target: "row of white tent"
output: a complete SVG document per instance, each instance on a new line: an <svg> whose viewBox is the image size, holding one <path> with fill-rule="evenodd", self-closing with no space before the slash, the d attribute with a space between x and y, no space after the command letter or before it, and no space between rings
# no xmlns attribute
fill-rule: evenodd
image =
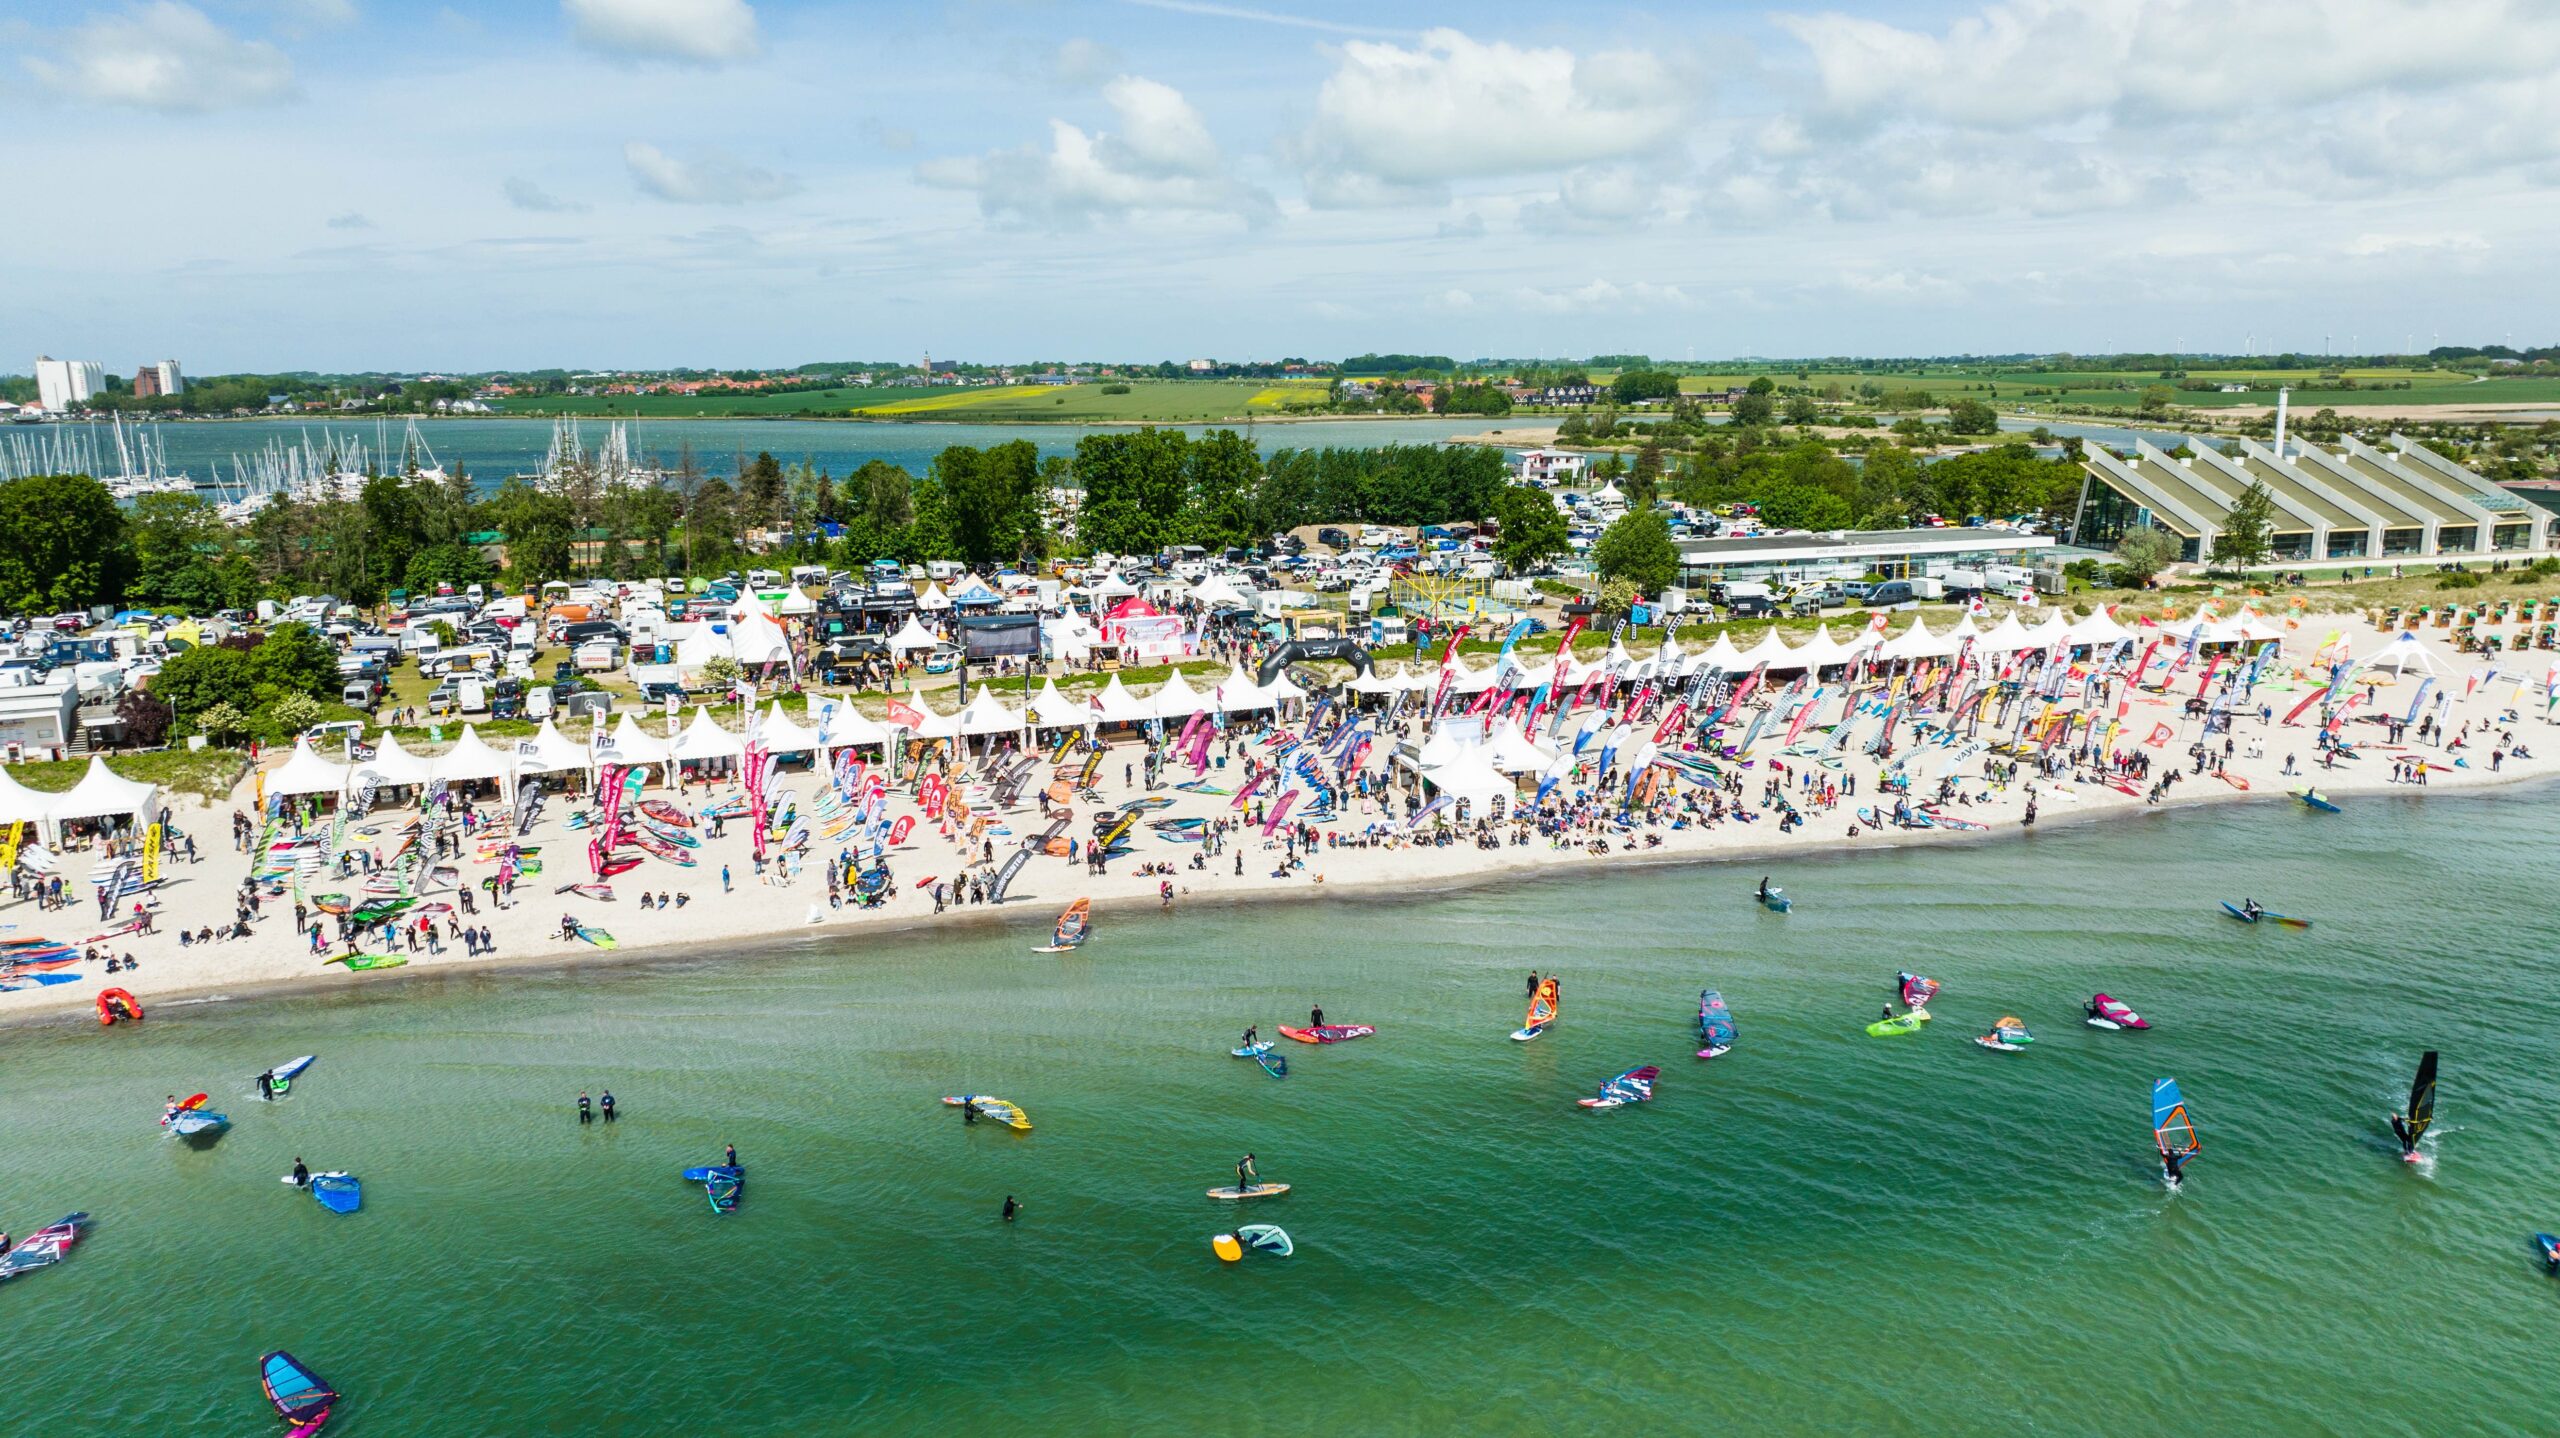
<svg viewBox="0 0 2560 1438"><path fill-rule="evenodd" d="M140 827L156 812L157 785L115 774L98 756L92 755L86 773L72 789L61 793L48 793L27 788L0 766L0 825L24 822L32 826L38 836L58 831L61 824L84 820L130 817Z"/></svg>

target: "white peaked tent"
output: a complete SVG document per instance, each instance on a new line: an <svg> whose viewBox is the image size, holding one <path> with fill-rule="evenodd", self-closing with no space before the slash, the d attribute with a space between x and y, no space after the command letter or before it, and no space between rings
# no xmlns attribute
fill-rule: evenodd
<svg viewBox="0 0 2560 1438"><path fill-rule="evenodd" d="M2060 609L2049 611L2043 622L2031 630L2027 631L2028 647L2038 649L2051 649L2055 644L2071 644L2069 621Z"/></svg>
<svg viewBox="0 0 2560 1438"><path fill-rule="evenodd" d="M1740 656L1739 669L1747 671L1765 664L1773 670L1789 670L1803 667L1802 663L1773 629L1765 633L1761 641Z"/></svg>
<svg viewBox="0 0 2560 1438"><path fill-rule="evenodd" d="M1981 652L1993 654L2010 652L2032 646L2034 642L2013 614L2004 617L2000 624L1977 641L1976 648Z"/></svg>
<svg viewBox="0 0 2560 1438"><path fill-rule="evenodd" d="M818 749L818 736L815 731L785 713L780 701L776 700L758 730L758 739L767 752L777 754L807 753Z"/></svg>
<svg viewBox="0 0 2560 1438"><path fill-rule="evenodd" d="M81 780L69 791L54 799L47 815L56 826L76 820L130 817L138 829L153 811L157 785L116 775L94 754Z"/></svg>
<svg viewBox="0 0 2560 1438"><path fill-rule="evenodd" d="M689 625L675 638L675 662L682 667L697 668L715 657L728 657L748 666L788 660L791 651L786 635L754 592L743 593L725 612Z"/></svg>
<svg viewBox="0 0 2560 1438"><path fill-rule="evenodd" d="M1751 666L1744 659L1743 653L1734 646L1727 631L1720 629L1714 643L1688 667L1686 672L1694 673L1700 667L1709 668L1719 673L1731 675L1747 672Z"/></svg>
<svg viewBox="0 0 2560 1438"><path fill-rule="evenodd" d="M535 736L529 740L519 740L515 747L515 772L519 777L526 774L585 770L591 767L591 759L587 749L561 734L552 719L546 718Z"/></svg>
<svg viewBox="0 0 2560 1438"><path fill-rule="evenodd" d="M2107 612L2102 610L2069 627L2070 642L2077 646L2088 646L2102 651L2133 638L2133 633L2118 622Z"/></svg>
<svg viewBox="0 0 2560 1438"><path fill-rule="evenodd" d="M2400 636L2357 663L2357 669L2389 668L2403 675L2413 668L2440 678L2449 677L2450 668L2411 632L2403 632Z"/></svg>
<svg viewBox="0 0 2560 1438"><path fill-rule="evenodd" d="M963 576L951 586L948 597L952 603L999 603L1002 596L984 580L973 574Z"/></svg>
<svg viewBox="0 0 2560 1438"><path fill-rule="evenodd" d="M1206 702L1188 683L1181 671L1176 669L1165 683L1145 699L1156 716L1169 721L1186 721L1206 706Z"/></svg>
<svg viewBox="0 0 2560 1438"><path fill-rule="evenodd" d="M911 683L910 693L904 697L904 702L923 716L922 722L910 732L913 738L940 739L953 737L958 731L953 716L935 710L924 700L919 687Z"/></svg>
<svg viewBox="0 0 2560 1438"><path fill-rule="evenodd" d="M1029 709L1035 724L1042 727L1080 726L1090 718L1089 710L1080 702L1063 695L1052 678L1044 680L1041 688L1031 701Z"/></svg>
<svg viewBox="0 0 2560 1438"><path fill-rule="evenodd" d="M1403 676L1390 674L1380 668L1373 668L1369 672L1355 676L1348 684L1350 691L1357 694L1376 696L1390 696L1408 687L1408 682Z"/></svg>
<svg viewBox="0 0 2560 1438"><path fill-rule="evenodd" d="M606 742L600 742L596 747L595 762L599 764L640 765L663 763L672 755L667 741L643 730L629 712L625 711Z"/></svg>
<svg viewBox="0 0 2560 1438"><path fill-rule="evenodd" d="M1923 619L1915 617L1910 627L1902 633L1885 641L1878 652L1878 658L1885 661L1911 660L1948 656L1954 654L1955 644L1946 637L1932 634Z"/></svg>
<svg viewBox="0 0 2560 1438"><path fill-rule="evenodd" d="M1272 682L1264 691L1273 705L1306 698L1306 692L1294 683L1285 672L1276 673Z"/></svg>
<svg viewBox="0 0 2560 1438"><path fill-rule="evenodd" d="M1959 652L1968 640L1978 641L1981 636L1970 611L1960 615L1957 623L1948 630L1944 636L1950 647L1949 653Z"/></svg>
<svg viewBox="0 0 2560 1438"><path fill-rule="evenodd" d="M697 706L694 716L684 731L674 738L671 748L673 757L679 760L735 759L743 755L743 739L724 728L710 715L707 706Z"/></svg>
<svg viewBox="0 0 2560 1438"><path fill-rule="evenodd" d="M819 746L829 749L862 746L885 746L890 740L890 731L886 725L861 713L849 704L835 701L823 701L820 707L816 724Z"/></svg>
<svg viewBox="0 0 2560 1438"><path fill-rule="evenodd" d="M1275 700L1271 692L1257 684L1238 661L1232 667L1230 676L1216 687L1216 699L1226 712L1237 712L1274 707Z"/></svg>
<svg viewBox="0 0 2560 1438"><path fill-rule="evenodd" d="M476 726L466 725L461 738L452 750L431 760L433 780L437 783L461 783L487 781L506 781L512 777L514 766L510 756L487 744L477 733Z"/></svg>
<svg viewBox="0 0 2560 1438"><path fill-rule="evenodd" d="M906 622L887 642L887 647L894 653L904 653L932 649L942 642L923 627L914 616L910 615Z"/></svg>
<svg viewBox="0 0 2560 1438"><path fill-rule="evenodd" d="M49 813L56 796L27 788L0 766L0 825L24 821L40 826ZM307 739L298 743L298 751L307 750ZM280 792L273 789L271 783L269 792Z"/></svg>
<svg viewBox="0 0 2560 1438"><path fill-rule="evenodd" d="M1556 755L1527 739L1516 720L1506 718L1495 728L1482 747L1487 758L1496 769L1507 773L1542 772L1554 762Z"/></svg>
<svg viewBox="0 0 2560 1438"><path fill-rule="evenodd" d="M341 794L345 791L349 766L321 758L313 751L308 737L298 739L286 762L266 779L265 791L268 795ZM0 818L17 817L0 813Z"/></svg>
<svg viewBox="0 0 2560 1438"><path fill-rule="evenodd" d="M1024 726L1023 716L1005 705L997 696L992 686L979 685L968 703L955 718L958 733L968 736L982 736L1019 733Z"/></svg>
<svg viewBox="0 0 2560 1438"><path fill-rule="evenodd" d="M952 606L952 601L938 585L929 584L924 592L918 596L915 602L916 608L921 611L936 612L949 610Z"/></svg>
<svg viewBox="0 0 2560 1438"><path fill-rule="evenodd" d="M1490 664L1481 669L1470 666L1462 653L1452 659L1452 678L1449 689L1452 694L1477 694L1494 687L1498 679L1498 664Z"/></svg>
<svg viewBox="0 0 2560 1438"><path fill-rule="evenodd" d="M1224 576L1212 574L1206 577L1192 589L1192 598L1203 605L1240 607L1249 605L1252 601Z"/></svg>
<svg viewBox="0 0 2560 1438"><path fill-rule="evenodd" d="M351 765L350 788L361 787L369 773L379 786L419 786L430 782L433 772L430 761L410 753L401 745L393 732L386 730L381 733L374 758Z"/></svg>
<svg viewBox="0 0 2560 1438"><path fill-rule="evenodd" d="M2253 609L2245 609L2232 621L2236 637L2253 642L2282 639L2284 631Z"/></svg>
<svg viewBox="0 0 2560 1438"><path fill-rule="evenodd" d="M1516 793L1515 782L1495 767L1480 745L1461 751L1444 764L1424 767L1421 777L1450 798L1472 801L1480 817L1484 805L1497 796Z"/></svg>
<svg viewBox="0 0 2560 1438"><path fill-rule="evenodd" d="M1816 635L1795 651L1794 660L1809 670L1845 664L1855 659L1857 651L1854 647L1841 644L1830 633L1827 624L1819 625Z"/></svg>
<svg viewBox="0 0 2560 1438"><path fill-rule="evenodd" d="M1099 709L1093 716L1105 723L1138 723L1155 717L1153 709L1127 690L1118 674L1114 673L1099 696Z"/></svg>
<svg viewBox="0 0 2560 1438"><path fill-rule="evenodd" d="M802 590L794 586L785 591L776 612L780 615L788 617L806 617L817 613L817 604Z"/></svg>

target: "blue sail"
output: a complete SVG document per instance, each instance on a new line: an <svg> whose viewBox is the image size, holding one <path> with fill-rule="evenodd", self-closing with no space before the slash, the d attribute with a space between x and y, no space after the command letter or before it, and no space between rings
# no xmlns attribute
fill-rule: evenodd
<svg viewBox="0 0 2560 1438"><path fill-rule="evenodd" d="M1702 991L1698 1021L1703 1048L1729 1048L1736 1040L1736 1030L1733 1020L1719 992L1714 990Z"/></svg>

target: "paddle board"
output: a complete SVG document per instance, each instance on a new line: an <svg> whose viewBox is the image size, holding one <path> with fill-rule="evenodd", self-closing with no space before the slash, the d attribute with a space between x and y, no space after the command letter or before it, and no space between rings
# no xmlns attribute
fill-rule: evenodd
<svg viewBox="0 0 2560 1438"><path fill-rule="evenodd" d="M1523 1028L1512 1032L1509 1037L1515 1041L1525 1042L1536 1039L1550 1026L1542 1024L1534 1028Z"/></svg>
<svg viewBox="0 0 2560 1438"><path fill-rule="evenodd" d="M1039 954L1051 954L1073 952L1082 945L1049 945L1036 947L1030 951Z"/></svg>
<svg viewBox="0 0 2560 1438"><path fill-rule="evenodd" d="M1283 1183L1258 1183L1249 1188L1239 1189L1234 1186L1215 1187L1206 1191L1209 1198L1224 1200L1245 1200L1278 1195L1289 1191L1290 1185Z"/></svg>

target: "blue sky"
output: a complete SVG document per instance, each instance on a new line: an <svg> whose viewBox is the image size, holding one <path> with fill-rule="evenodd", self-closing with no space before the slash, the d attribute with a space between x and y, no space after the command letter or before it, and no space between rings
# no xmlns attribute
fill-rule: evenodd
<svg viewBox="0 0 2560 1438"><path fill-rule="evenodd" d="M1959 4L1574 5L1036 0L817 5L770 0L537 0L439 5L370 0L0 0L0 122L11 136L20 228L0 257L0 366L22 372L37 351L133 365L173 354L194 370L774 364L875 357L1263 358L1398 349L1470 354L1900 354L2036 350L2394 348L2446 340L2551 340L2550 234L2560 213L2560 7L2523 0L1980 0Z"/></svg>

